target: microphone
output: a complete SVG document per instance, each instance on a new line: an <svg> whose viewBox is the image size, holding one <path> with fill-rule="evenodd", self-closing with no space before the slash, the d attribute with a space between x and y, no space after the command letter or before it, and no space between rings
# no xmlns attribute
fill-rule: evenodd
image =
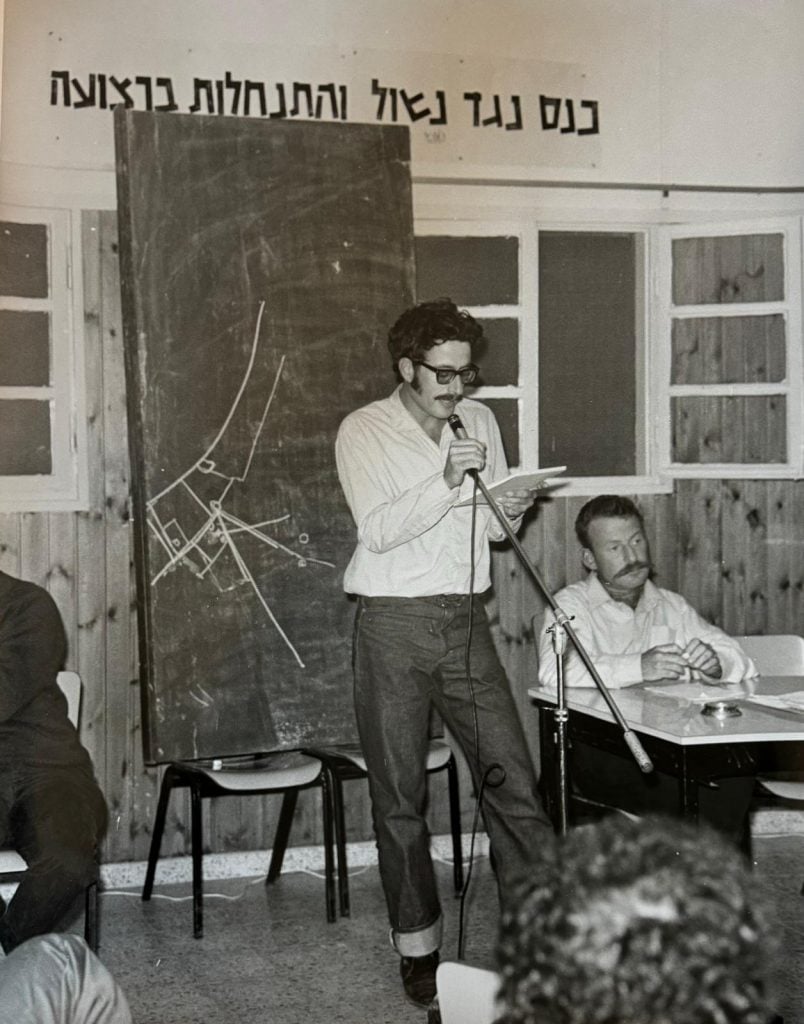
<svg viewBox="0 0 804 1024"><path fill-rule="evenodd" d="M460 417L454 413L449 416L447 421L456 437L460 439L467 439L468 436Z"/></svg>
<svg viewBox="0 0 804 1024"><path fill-rule="evenodd" d="M460 418L457 414L453 413L448 417L447 421L455 436L459 439L467 439L468 435ZM474 479L478 480L478 471L473 468L466 471L467 475Z"/></svg>

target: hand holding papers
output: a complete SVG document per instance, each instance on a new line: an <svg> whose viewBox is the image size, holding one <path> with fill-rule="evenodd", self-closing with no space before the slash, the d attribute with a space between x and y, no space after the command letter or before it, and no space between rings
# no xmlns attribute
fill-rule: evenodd
<svg viewBox="0 0 804 1024"><path fill-rule="evenodd" d="M536 490L543 486L545 481L566 471L566 466L555 466L532 471L518 472L487 486L487 489L494 499L499 500L506 492L521 490ZM474 499L470 496L458 502L456 507L470 505ZM481 493L477 497L478 504L487 504L485 497Z"/></svg>

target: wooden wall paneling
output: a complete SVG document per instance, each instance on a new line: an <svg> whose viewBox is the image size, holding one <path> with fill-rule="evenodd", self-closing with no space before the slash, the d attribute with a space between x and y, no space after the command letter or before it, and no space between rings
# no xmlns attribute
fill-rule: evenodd
<svg viewBox="0 0 804 1024"><path fill-rule="evenodd" d="M492 599L487 603L494 611L493 625L496 645L511 686L511 690L527 735L530 740L534 734L531 709L527 689L535 680L528 677L528 639L530 632L530 625L526 617L525 593L531 594L532 583L516 552L509 543L494 551L494 569Z"/></svg>
<svg viewBox="0 0 804 1024"><path fill-rule="evenodd" d="M99 325L102 349L104 462L103 466L105 531L103 561L105 568L105 597L103 608L106 635L105 666L107 723L107 790L112 826L109 833L108 846L113 859L119 859L122 850L141 855L136 839L142 825L133 819L134 793L138 781L132 768L136 758L133 747L136 737L129 684L132 664L130 616L135 613L131 607L129 491L125 395L116 216L106 211L99 219L101 301Z"/></svg>
<svg viewBox="0 0 804 1024"><path fill-rule="evenodd" d="M678 590L677 577L678 550L679 546L675 514L675 503L673 495L658 494L650 496L649 506L641 499L639 503L645 517L646 528L651 548L651 552L654 568L654 582L659 586L672 590Z"/></svg>
<svg viewBox="0 0 804 1024"><path fill-rule="evenodd" d="M722 500L721 516L722 528L721 574L722 586L722 614L714 620L730 634L738 635L763 632L766 612L766 594L767 588L765 542L766 525L764 500L759 506L756 501L757 491L749 480L724 481L721 488Z"/></svg>
<svg viewBox="0 0 804 1024"><path fill-rule="evenodd" d="M790 510L790 530L787 540L789 551L791 589L790 594L789 617L785 624L785 631L804 635L804 481L795 481L790 484L789 504Z"/></svg>
<svg viewBox="0 0 804 1024"><path fill-rule="evenodd" d="M4 571L13 576L20 576L19 556L20 544L19 515L15 513L0 514L0 570Z"/></svg>
<svg viewBox="0 0 804 1024"><path fill-rule="evenodd" d="M84 357L86 384L87 458L89 475L88 508L76 515L77 585L77 645L75 663L83 682L82 739L92 758L100 785L105 794L109 788L109 768L106 757L106 739L108 720L106 704L105 531L105 494L103 416L103 349L100 324L102 302L100 264L101 237L99 212L85 211L82 216L83 290L84 314Z"/></svg>
<svg viewBox="0 0 804 1024"><path fill-rule="evenodd" d="M67 636L68 645L66 667L77 668L76 655L78 643L77 596L79 569L77 558L76 535L76 515L71 512L41 514L47 521L47 544L48 574L47 587L59 608Z"/></svg>
<svg viewBox="0 0 804 1024"><path fill-rule="evenodd" d="M518 594L519 606L518 610L520 642L517 673L519 677L519 687L526 700L525 721L532 753L538 755L538 724L535 713L527 696L528 687L538 684L538 634L545 604L536 584L527 570L517 564L519 584ZM528 516L519 537L522 548L529 562L548 586L545 574L545 527L541 504L537 502L536 507Z"/></svg>
<svg viewBox="0 0 804 1024"><path fill-rule="evenodd" d="M676 497L679 542L678 559L678 590L708 621L720 620L722 590L721 575L717 569L721 562L721 526L720 505L722 489L719 481L678 481Z"/></svg>
<svg viewBox="0 0 804 1024"><path fill-rule="evenodd" d="M207 802L205 828L205 841L209 849L219 851L269 848L271 844L281 801L278 797L269 795L253 795L248 797L214 798ZM306 794L301 794L298 801L292 829L292 844L302 845L310 825L307 815L309 801Z"/></svg>
<svg viewBox="0 0 804 1024"><path fill-rule="evenodd" d="M20 576L47 589L50 572L48 533L48 514L36 512L25 512L20 514L19 533Z"/></svg>
<svg viewBox="0 0 804 1024"><path fill-rule="evenodd" d="M795 549L792 543L796 533L796 523L792 517L795 510L795 481L769 481L763 488L765 503L765 542L767 581L767 612L766 631L770 633L797 632L787 625L793 621L793 605L795 590Z"/></svg>
<svg viewBox="0 0 804 1024"><path fill-rule="evenodd" d="M536 510L528 518L520 534L520 542L527 557L544 581L546 586L551 587L550 578L555 575L555 556L560 547L555 542L556 522L559 517L555 501L537 501ZM538 638L546 604L536 585L522 566L517 566L516 570L520 580L519 597L521 602L520 617L524 648L518 670L519 677L518 685L525 693L528 686L536 683L538 675Z"/></svg>
<svg viewBox="0 0 804 1024"><path fill-rule="evenodd" d="M732 547L743 552L747 598L744 618L746 635L774 631L769 623L784 609L785 596L780 580L776 578L776 567L771 568L769 539L770 516L775 520L779 514L771 499L771 492L780 487L784 488L785 482L756 481L748 480L743 482L743 521L734 524L724 523L723 532L724 549Z"/></svg>
<svg viewBox="0 0 804 1024"><path fill-rule="evenodd" d="M582 562L582 550L575 531L575 522L580 511L590 498L586 496L582 497L569 498L565 500L564 546L565 562L565 585L582 580L587 574Z"/></svg>

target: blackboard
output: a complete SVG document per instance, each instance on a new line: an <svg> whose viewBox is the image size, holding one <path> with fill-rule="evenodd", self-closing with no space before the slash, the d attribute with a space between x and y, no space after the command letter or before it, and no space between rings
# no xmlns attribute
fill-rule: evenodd
<svg viewBox="0 0 804 1024"><path fill-rule="evenodd" d="M412 300L414 274L408 133L406 128L136 112L117 108L115 122L121 272L135 537L145 758L149 763L273 750L355 739L351 667L352 604L343 593L341 576L355 544L355 528L340 489L334 462L334 437L347 412L389 392L394 384L386 343L388 327Z"/></svg>

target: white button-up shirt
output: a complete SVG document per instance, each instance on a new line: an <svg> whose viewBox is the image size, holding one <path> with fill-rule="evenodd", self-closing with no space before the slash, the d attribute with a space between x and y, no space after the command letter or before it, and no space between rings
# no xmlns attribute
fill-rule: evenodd
<svg viewBox="0 0 804 1024"><path fill-rule="evenodd" d="M467 594L470 590L470 554L471 506L455 507L458 502L472 494L474 483L467 475L460 488L448 488L443 476L449 445L454 435L446 422L438 445L433 441L403 405L398 387L389 397L360 408L344 419L336 437L336 457L339 479L357 527L358 544L344 575L344 589L349 593L371 596L421 597L442 594ZM468 435L487 444L487 461L481 477L487 485L506 476L508 471L498 426L491 411L479 402L463 398L457 409ZM490 586L489 540L501 540L506 535L478 492L474 591L480 593Z"/></svg>
<svg viewBox="0 0 804 1024"><path fill-rule="evenodd" d="M641 654L660 644L676 643L683 649L689 641L696 638L711 646L719 658L722 670L721 680L736 682L757 675L756 667L735 641L720 629L704 620L680 594L657 587L648 579L635 609L611 597L600 582L593 571L583 581L569 585L554 596L559 608L572 618L570 625L586 649L604 684L613 689L643 681ZM553 611L548 608L539 640L539 679L543 686L557 687L557 671L551 636L545 631L554 621ZM564 677L566 686L595 686L572 643L568 639L564 659Z"/></svg>

